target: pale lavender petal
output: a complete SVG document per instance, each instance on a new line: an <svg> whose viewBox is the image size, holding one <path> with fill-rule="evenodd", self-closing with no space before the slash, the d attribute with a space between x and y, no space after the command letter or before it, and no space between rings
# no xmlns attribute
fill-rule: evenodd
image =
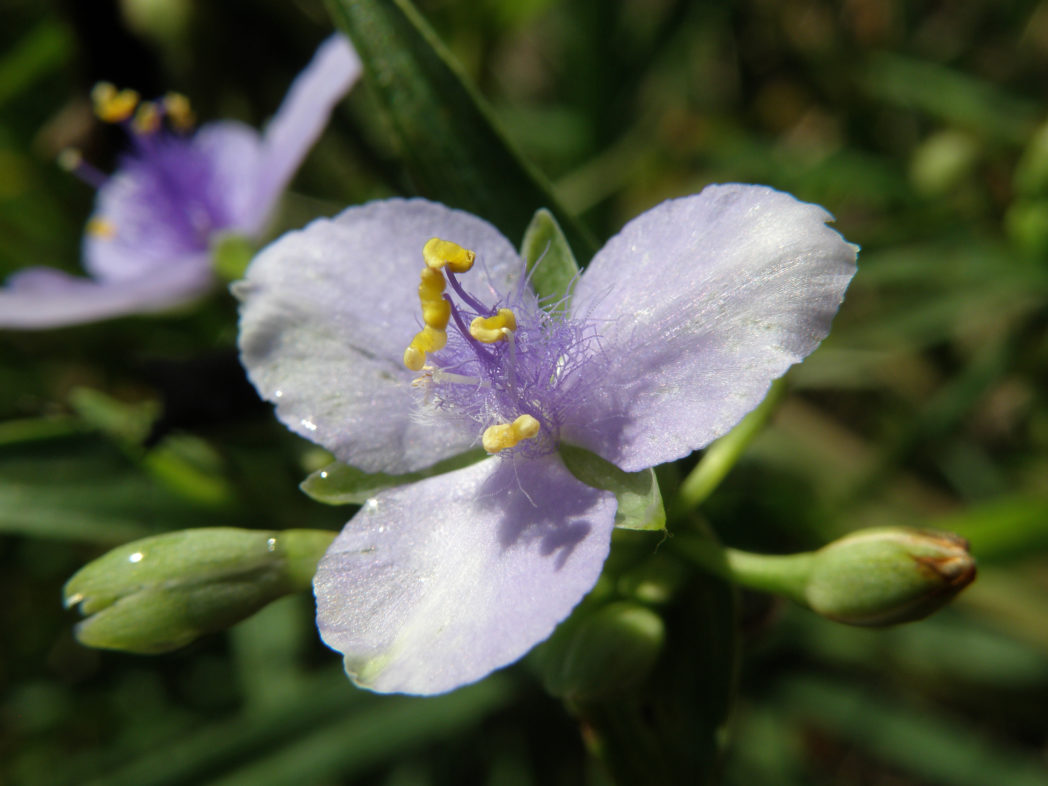
<svg viewBox="0 0 1048 786"><path fill-rule="evenodd" d="M518 659L550 633L595 584L608 552L616 505L612 494L580 484L553 454L541 459L517 463L493 458L474 466L378 495L348 523L321 561L314 579L320 635L328 645L344 654L347 673L357 684L379 692L436 694L464 685Z"/></svg>
<svg viewBox="0 0 1048 786"><path fill-rule="evenodd" d="M203 128L197 136L188 137L159 134L139 141L141 149L124 157L114 175L98 190L93 218L104 230L84 233L84 268L96 279L108 281L138 279L185 258L206 255L217 234L238 228L235 222L244 214L246 198L257 189L259 159L256 151L253 170L249 168L253 145L257 151L257 135L250 128L229 122Z"/></svg>
<svg viewBox="0 0 1048 786"><path fill-rule="evenodd" d="M219 121L203 125L193 137L193 144L210 163L213 187L221 199L225 218L224 226L214 228L215 233L226 231L239 233L251 237L257 236L268 216L270 206L260 205L258 197L259 190L268 176L265 170L263 139L253 128L235 121Z"/></svg>
<svg viewBox="0 0 1048 786"><path fill-rule="evenodd" d="M259 225L251 231L257 232L275 203L326 126L332 109L360 76L362 68L359 58L347 38L336 33L322 44L305 70L295 79L278 111L266 126L263 136L263 178L259 183L255 213L261 216Z"/></svg>
<svg viewBox="0 0 1048 786"><path fill-rule="evenodd" d="M78 324L132 314L166 310L196 298L205 293L214 283L206 259L174 260L172 265L136 279L107 282L72 276L57 270L46 268L29 268L12 276L0 291L0 328L43 329Z"/></svg>
<svg viewBox="0 0 1048 786"><path fill-rule="evenodd" d="M490 301L493 294L513 291L523 275L523 264L510 243L491 225L467 213L422 200L397 200L370 203L348 209L334 219L314 221L306 229L283 236L261 252L233 291L241 301L240 357L261 396L276 404L277 415L289 428L331 450L340 460L367 471L398 473L421 469L480 442L478 432L452 417L428 417L418 390L411 384L417 375L403 367L403 352L421 326L417 290L424 243L435 235L477 251L478 259L473 270L459 277L467 290Z"/></svg>
<svg viewBox="0 0 1048 786"><path fill-rule="evenodd" d="M855 269L856 248L824 224L832 217L821 208L764 186L729 185L708 187L700 194L663 203L633 220L599 252L578 283L573 302L574 314L594 320L601 350L591 364L592 392L581 404L563 438L589 448L629 471L677 459L723 435L763 398L771 382L812 351L826 335Z"/></svg>

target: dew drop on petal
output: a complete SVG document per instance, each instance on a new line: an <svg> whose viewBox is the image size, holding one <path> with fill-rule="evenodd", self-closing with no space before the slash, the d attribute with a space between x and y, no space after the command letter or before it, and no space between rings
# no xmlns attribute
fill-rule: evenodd
<svg viewBox="0 0 1048 786"><path fill-rule="evenodd" d="M302 419L300 422L303 427L310 431L316 431L318 427L312 420L308 419Z"/></svg>
<svg viewBox="0 0 1048 786"><path fill-rule="evenodd" d="M366 513L373 513L377 512L379 505L379 501L375 498L369 498L365 503L363 507Z"/></svg>

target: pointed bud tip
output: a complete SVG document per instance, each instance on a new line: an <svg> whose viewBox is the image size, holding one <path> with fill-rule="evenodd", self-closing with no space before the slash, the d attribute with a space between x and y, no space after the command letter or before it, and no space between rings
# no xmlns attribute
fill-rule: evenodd
<svg viewBox="0 0 1048 786"><path fill-rule="evenodd" d="M922 619L948 603L976 578L976 565L965 540L953 534L904 528L884 528L859 531L828 545L815 554L805 593L809 606L820 615L843 623L862 626L884 626Z"/></svg>

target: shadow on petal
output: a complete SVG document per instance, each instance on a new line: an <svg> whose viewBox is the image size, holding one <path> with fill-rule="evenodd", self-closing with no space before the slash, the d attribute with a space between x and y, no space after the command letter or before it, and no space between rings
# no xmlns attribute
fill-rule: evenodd
<svg viewBox="0 0 1048 786"><path fill-rule="evenodd" d="M577 546L593 531L589 519L601 491L580 484L561 464L559 457L553 454L539 459L526 460L514 459L504 460L482 487L479 502L498 516L498 540L503 549L525 548L537 542L541 554L555 557L556 568L561 570Z"/></svg>

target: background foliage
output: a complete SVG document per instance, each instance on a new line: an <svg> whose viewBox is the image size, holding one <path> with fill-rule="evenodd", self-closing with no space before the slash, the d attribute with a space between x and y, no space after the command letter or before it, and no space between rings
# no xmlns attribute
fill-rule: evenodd
<svg viewBox="0 0 1048 786"><path fill-rule="evenodd" d="M949 609L922 623L879 632L842 628L766 597L744 595L742 675L724 776L728 784L1044 784L1048 738L1048 560L1048 112L1048 2L905 3L900 0L688 2L684 0L420 0L418 7L490 103L509 138L547 175L559 200L600 243L640 210L716 181L764 182L829 207L844 235L863 247L857 276L828 342L790 377L791 392L732 473L702 508L704 519L731 545L769 552L809 549L860 526L903 524L947 528L970 538L981 576ZM194 525L339 528L347 512L310 502L296 484L326 457L279 426L245 383L235 358L235 304L222 292L199 308L160 318L131 318L81 328L0 335L0 779L17 784L376 783L600 783L575 722L541 687L530 660L461 691L433 700L375 697L350 688L334 655L317 642L308 597L283 600L229 632L155 659L87 650L72 639L75 615L60 610L61 585L83 562L130 538ZM201 119L235 117L258 125L332 24L320 2L149 0L82 3L7 1L0 16L0 274L34 263L78 269L78 242L93 194L52 162L70 144L109 169L123 140L92 118L87 92L101 78L154 95L173 88L189 94ZM367 199L419 191L368 89L360 88L343 105L298 178L273 232Z"/></svg>

